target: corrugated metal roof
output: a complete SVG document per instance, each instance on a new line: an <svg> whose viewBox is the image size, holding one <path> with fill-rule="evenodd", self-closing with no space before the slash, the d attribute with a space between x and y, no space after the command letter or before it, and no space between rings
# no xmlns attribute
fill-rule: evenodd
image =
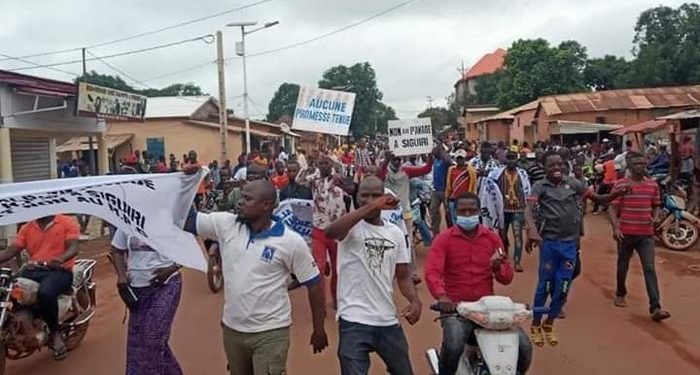
<svg viewBox="0 0 700 375"><path fill-rule="evenodd" d="M700 118L700 109L692 109L694 110L685 111L673 114L668 116L660 117L659 120L676 120L685 119Z"/></svg>
<svg viewBox="0 0 700 375"><path fill-rule="evenodd" d="M478 123L495 120L504 120L513 119L515 115L521 112L537 109L538 105L538 101L536 100L531 102L515 108L487 117L480 119L476 121Z"/></svg>
<svg viewBox="0 0 700 375"><path fill-rule="evenodd" d="M56 147L56 152L62 152L82 150L82 151L89 150L89 142L88 137L74 137L67 140L67 141ZM108 149L113 149L130 140L133 138L134 134L106 134L104 136ZM98 149L96 143L94 145L94 149Z"/></svg>
<svg viewBox="0 0 700 375"><path fill-rule="evenodd" d="M548 96L539 99L543 109L549 116L554 115L570 113L593 112L609 110L665 108L684 107L700 105L700 85L687 86L615 90Z"/></svg>
<svg viewBox="0 0 700 375"><path fill-rule="evenodd" d="M557 121L554 123L558 126L550 133L554 135L561 134L592 134L597 133L600 131L608 131L622 128L622 125L609 124L595 123L572 121Z"/></svg>
<svg viewBox="0 0 700 375"><path fill-rule="evenodd" d="M641 123L635 124L621 128L610 133L621 136L630 133L637 132L646 133L650 133L655 131L668 123L666 120L657 119L653 119Z"/></svg>
<svg viewBox="0 0 700 375"><path fill-rule="evenodd" d="M503 68L507 51L499 47L498 49L481 57L471 68L463 73L458 82L475 78L483 75L495 73L499 69Z"/></svg>
<svg viewBox="0 0 700 375"><path fill-rule="evenodd" d="M166 118L179 117L188 118L198 109L203 105L212 99L216 104L217 102L212 96L173 96L171 97L149 97L147 100L145 118Z"/></svg>
<svg viewBox="0 0 700 375"><path fill-rule="evenodd" d="M34 90L43 91L47 95L60 94L60 96L72 96L76 95L77 89L76 85L72 83L38 77L2 70L0 70L0 83L4 83L10 85L15 86L26 91Z"/></svg>

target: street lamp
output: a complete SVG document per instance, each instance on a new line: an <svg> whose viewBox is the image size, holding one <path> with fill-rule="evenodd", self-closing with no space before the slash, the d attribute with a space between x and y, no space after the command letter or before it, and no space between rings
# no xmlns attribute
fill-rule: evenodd
<svg viewBox="0 0 700 375"><path fill-rule="evenodd" d="M263 26L247 31L244 29L247 27L257 26L257 22L238 22L227 24L227 27L240 27L242 36L241 40L242 41L236 44L236 54L242 57L244 93L243 92L245 125L246 143L246 152L251 153L250 129L248 96L247 79L246 57L245 42L245 36L253 33L279 24L279 21L265 23Z"/></svg>

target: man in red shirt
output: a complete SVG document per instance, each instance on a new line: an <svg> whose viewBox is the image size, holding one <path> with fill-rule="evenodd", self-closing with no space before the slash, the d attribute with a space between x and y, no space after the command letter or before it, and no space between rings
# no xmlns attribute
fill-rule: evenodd
<svg viewBox="0 0 700 375"><path fill-rule="evenodd" d="M645 176L646 170L646 161L643 155L636 152L628 152L627 161L631 176L617 181L614 190L621 186L629 186L630 193L613 201L611 207L609 215L612 223L614 236L618 244L617 273L617 287L615 305L619 307L627 307L625 298L627 291L625 284L630 260L635 250L639 255L642 265L650 307L651 320L659 321L669 318L671 313L661 308L657 276L655 269L654 229L653 220L658 214L658 210L661 203L659 187L655 181Z"/></svg>
<svg viewBox="0 0 700 375"><path fill-rule="evenodd" d="M58 329L58 296L70 290L73 279L72 269L74 265L74 260L78 253L78 243L80 232L77 224L72 218L62 215L44 217L27 223L20 228L15 243L9 246L7 250L0 252L0 264L13 258L23 250L27 249L30 264L22 271L21 276L35 281L40 284L38 291L38 312L46 323L52 335L52 347L55 359L64 359L67 352L65 344Z"/></svg>
<svg viewBox="0 0 700 375"><path fill-rule="evenodd" d="M425 268L425 278L430 292L437 300L442 312L454 312L456 303L464 301L469 302L477 301L482 297L494 294L493 279L504 285L510 284L513 278L513 269L503 251L503 244L498 233L479 223L480 209L480 200L475 193L466 193L456 199L456 221L454 226L441 233L434 241L426 259ZM453 316L442 318L443 335L439 374L453 375L456 371L467 340L478 326L473 322ZM519 345L518 370L520 374L525 374L530 364L532 356L532 347L526 334L519 329Z"/></svg>
<svg viewBox="0 0 700 375"><path fill-rule="evenodd" d="M275 164L275 174L271 178L272 183L278 191L286 187L289 183L289 177L287 176L285 163L282 161L277 161Z"/></svg>

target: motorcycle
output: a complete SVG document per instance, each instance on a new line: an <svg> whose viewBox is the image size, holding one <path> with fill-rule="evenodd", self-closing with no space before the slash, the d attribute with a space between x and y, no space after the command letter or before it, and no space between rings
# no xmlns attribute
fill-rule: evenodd
<svg viewBox="0 0 700 375"><path fill-rule="evenodd" d="M213 293L217 293L222 289L224 284L222 268L222 262L219 247L219 243L215 241L206 239L204 243L207 255L207 282L210 289Z"/></svg>
<svg viewBox="0 0 700 375"><path fill-rule="evenodd" d="M25 358L50 344L50 335L46 323L36 318L35 313L39 283L32 280L20 277L9 268L0 268L0 375L5 373L6 359L15 360ZM96 285L93 281L93 271L96 260L81 259L76 261L73 271L74 276L71 290L69 294L62 295L58 298L59 314L59 331L63 338L68 351L72 351L78 347L86 335L90 321L95 314L96 302ZM47 264L37 263L28 267L47 268Z"/></svg>
<svg viewBox="0 0 700 375"><path fill-rule="evenodd" d="M430 223L429 206L433 188L429 181L427 181L420 179L412 179L410 183L411 185L411 190L415 190L415 199L411 202L411 206L413 221L413 239L414 245L418 245L429 237L431 237L430 229ZM423 231L424 232L421 236L421 230L420 226L424 226ZM423 244L427 246L428 242Z"/></svg>
<svg viewBox="0 0 700 375"><path fill-rule="evenodd" d="M655 231L656 235L668 249L676 251L687 251L697 242L700 237L700 220L696 217L686 210L686 199L678 193L677 189L687 192L687 185L682 181L673 186L669 186L669 178L656 176L656 178L662 192L663 205L655 224ZM687 194L681 194L687 196Z"/></svg>
<svg viewBox="0 0 700 375"><path fill-rule="evenodd" d="M519 334L515 327L530 320L532 316L532 311L528 309L526 305L513 302L509 297L501 296L486 296L475 302L460 302L456 308L456 314L442 314L438 319L442 319L449 316L457 316L464 319L468 319L480 326L481 328L474 329L472 337L468 338L464 351L459 361L456 375L516 375L519 349ZM432 348L426 351L426 357L432 375L439 375L439 355L436 349ZM440 312L437 304L431 306L432 310Z"/></svg>

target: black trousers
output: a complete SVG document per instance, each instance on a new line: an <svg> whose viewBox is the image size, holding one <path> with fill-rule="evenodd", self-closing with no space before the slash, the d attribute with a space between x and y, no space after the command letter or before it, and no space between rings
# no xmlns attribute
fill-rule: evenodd
<svg viewBox="0 0 700 375"><path fill-rule="evenodd" d="M26 269L22 272L21 277L33 280L40 284L38 292L37 301L38 312L40 316L47 324L51 332L56 332L58 325L58 302L57 300L60 295L70 291L73 279L73 275L71 271L66 269L58 270L40 270Z"/></svg>

